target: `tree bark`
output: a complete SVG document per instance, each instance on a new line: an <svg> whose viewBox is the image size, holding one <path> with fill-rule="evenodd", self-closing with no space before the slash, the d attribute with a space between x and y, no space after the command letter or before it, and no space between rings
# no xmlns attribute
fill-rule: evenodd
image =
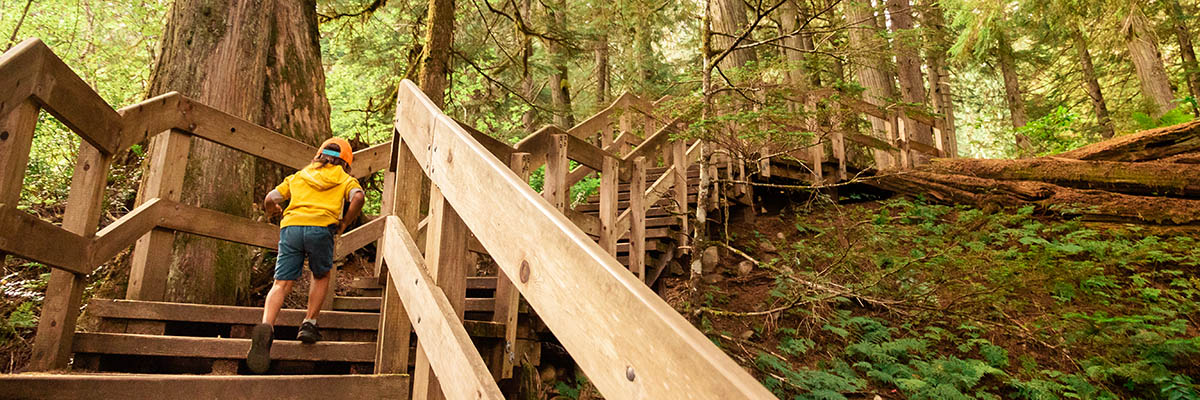
<svg viewBox="0 0 1200 400"><path fill-rule="evenodd" d="M1122 136L1067 152L1059 154L1058 157L1086 160L1127 161L1133 162L1152 161L1182 154L1200 151L1200 120L1186 123L1144 131L1134 134Z"/></svg>
<svg viewBox="0 0 1200 400"><path fill-rule="evenodd" d="M609 41L607 33L599 36L596 42L595 57L597 82L596 109L601 110L608 106L609 98L610 71L609 68Z"/></svg>
<svg viewBox="0 0 1200 400"><path fill-rule="evenodd" d="M309 142L322 140L329 135L328 108L316 39L315 2L280 4L275 1L178 0L172 6L163 35L161 52L152 76L149 92L151 96L176 91L215 108ZM171 255L167 300L211 304L236 304L248 298L252 254L246 246L188 235L178 234ZM195 139L191 145L182 199L185 203L249 218L255 207L255 162L250 156L204 140Z"/></svg>
<svg viewBox="0 0 1200 400"><path fill-rule="evenodd" d="M1200 206L1200 200L1139 196L1096 190L1073 189L1047 183L1028 181L1003 181L960 175L950 175L914 170L899 174L874 177L867 182L871 185L895 192L922 195L933 201L954 204L967 204L982 208L1034 205L1043 211L1078 217L1088 221L1147 223L1170 225L1200 225L1200 213L1195 212Z"/></svg>
<svg viewBox="0 0 1200 400"><path fill-rule="evenodd" d="M714 33L712 39L714 52L721 53L733 45L736 37L742 33L748 26L746 3L740 0L712 0L711 12L712 16L712 28ZM741 49L733 51L724 58L718 62L718 67L728 74L731 69L740 68L757 58L753 49Z"/></svg>
<svg viewBox="0 0 1200 400"><path fill-rule="evenodd" d="M924 79L924 75L921 69L920 51L914 43L920 41L915 30L911 4L909 0L886 0L886 7L891 21L890 26L894 38L893 45L896 61L896 70L902 99L907 103L922 104L927 104L927 96ZM908 133L910 140L934 146L932 127L921 124L911 119L906 119L905 126L911 128Z"/></svg>
<svg viewBox="0 0 1200 400"><path fill-rule="evenodd" d="M965 159L936 159L927 168L929 172L1011 181L1036 181L1080 189L1096 189L1129 194L1196 198L1200 198L1200 168L1184 163L1138 163L1107 161L1085 161L1052 157L1015 160Z"/></svg>
<svg viewBox="0 0 1200 400"><path fill-rule="evenodd" d="M867 102L880 106L887 104L896 96L894 86L886 61L881 55L887 54L887 45L878 34L879 28L874 12L869 1L851 0L844 5L849 27L849 47L854 51L857 64L857 80L865 89L863 96ZM872 135L887 142L889 139L886 121L870 116L866 116L872 127ZM885 169L896 162L886 151L874 150L875 164Z"/></svg>
<svg viewBox="0 0 1200 400"><path fill-rule="evenodd" d="M934 110L941 115L942 125L941 129L944 140L944 149L949 157L957 157L958 151L954 111L953 101L947 56L950 46L950 39L946 29L944 15L939 2L934 2L926 5L926 11L922 15L929 34L928 42L930 45L927 51L928 57L930 96Z"/></svg>
<svg viewBox="0 0 1200 400"><path fill-rule="evenodd" d="M1142 93L1145 99L1153 104L1153 117L1160 117L1175 107L1173 101L1175 97L1170 85L1168 77L1158 47L1156 39L1149 22L1139 6L1133 1L1129 14L1124 23L1123 29L1130 57L1135 67L1142 89Z"/></svg>
<svg viewBox="0 0 1200 400"><path fill-rule="evenodd" d="M575 125L572 106L570 85L567 62L569 58L568 48L561 42L562 38L547 41L547 49L551 56L551 60L555 70L551 76L551 100L555 115L554 120L555 124L564 129L569 129ZM567 5L565 0L555 2L554 8L547 8L550 20L551 31L561 33L566 32L567 22Z"/></svg>
<svg viewBox="0 0 1200 400"><path fill-rule="evenodd" d="M1088 43L1081 30L1077 27L1072 33L1072 39L1080 64L1083 74L1089 97L1091 100L1100 130L1102 136L1107 139L1114 137L1114 131L1105 100L1099 84L1097 76L1088 47Z"/></svg>
<svg viewBox="0 0 1200 400"><path fill-rule="evenodd" d="M536 93L531 71L529 65L529 61L533 54L533 50L532 41L529 35L522 30L522 24L530 18L531 0L520 0L519 5L519 12L517 20L522 22L515 23L515 35L521 38L521 42L522 50L521 55L522 61L521 80L522 86L521 90L530 102L537 102L539 95ZM532 133L536 126L537 122L537 116L536 109L532 107L522 115L522 122L527 132Z"/></svg>
<svg viewBox="0 0 1200 400"><path fill-rule="evenodd" d="M455 28L455 0L429 0L427 26L424 49L425 53L421 60L420 72L418 83L424 93L439 107L444 107L446 90L448 89L450 68L450 56L452 48Z"/></svg>
<svg viewBox="0 0 1200 400"><path fill-rule="evenodd" d="M1021 128L1025 126L1028 120L1021 92L1018 75L1016 69L1016 62L1010 42L1004 34L1000 34L997 40L997 59L1000 65L1006 94L1006 101L1009 107L1011 121L1014 128ZM1014 132L1015 143L1022 154L1026 156L1032 155L1033 151L1032 143L1023 133Z"/></svg>
<svg viewBox="0 0 1200 400"><path fill-rule="evenodd" d="M1180 49L1180 54L1186 80L1187 80L1191 95L1196 101L1200 101L1200 65L1198 65L1192 40L1192 35L1186 24L1187 13L1185 14L1178 0L1170 0L1171 13L1176 36ZM1200 107L1194 107L1193 111L1196 116L1200 116Z"/></svg>

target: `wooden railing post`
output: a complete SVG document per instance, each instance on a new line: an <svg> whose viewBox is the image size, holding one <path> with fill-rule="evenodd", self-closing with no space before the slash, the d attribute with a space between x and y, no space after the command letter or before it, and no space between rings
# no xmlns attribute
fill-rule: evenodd
<svg viewBox="0 0 1200 400"><path fill-rule="evenodd" d="M460 323L464 316L466 295L466 275L469 257L468 250L469 230L452 207L442 195L441 190L435 185L431 188L429 221L426 234L426 265L436 285L441 288L456 313ZM435 400L444 398L438 378L434 375L429 362L429 351L439 351L424 346L418 336L416 360L413 377L414 381L413 400ZM444 377L446 385L454 385L453 377Z"/></svg>
<svg viewBox="0 0 1200 400"><path fill-rule="evenodd" d="M613 142L615 136L611 127L609 119L607 115L605 115L600 125L600 147L603 149L608 148Z"/></svg>
<svg viewBox="0 0 1200 400"><path fill-rule="evenodd" d="M374 371L378 374L398 374L407 373L410 339L412 326L407 313L400 301L395 283L387 272L387 265L377 259L376 272L381 279L385 280L385 289L382 296ZM380 213L387 215L396 215L409 231L410 236L416 237L420 218L421 191L424 173L409 147L407 142L401 139L399 134L394 134L392 142L392 162L384 179L393 179L389 189L385 183L384 207ZM384 239L376 245L381 249L388 245Z"/></svg>
<svg viewBox="0 0 1200 400"><path fill-rule="evenodd" d="M38 106L32 101L25 101L12 105L12 110L7 110L7 116L0 120L0 206L15 208L19 200L24 178L28 163L34 129L37 121L39 110ZM6 254L0 250L0 263L5 260Z"/></svg>
<svg viewBox="0 0 1200 400"><path fill-rule="evenodd" d="M497 283L494 306L493 321L505 324L505 336L503 341L494 349L492 359L493 376L498 380L512 378L516 360L516 336L518 325L520 294L512 281L502 269L497 269ZM514 173L524 181L527 181L530 173L528 166L530 154L526 153L513 153L510 160L509 164Z"/></svg>
<svg viewBox="0 0 1200 400"><path fill-rule="evenodd" d="M619 130L621 134L627 135L627 139L621 144L618 155L623 156L629 154L634 146L629 138L629 137L633 136L631 124L631 116L632 108L627 105L627 102L620 110L620 115L618 120ZM642 141L638 141L639 145Z"/></svg>
<svg viewBox="0 0 1200 400"><path fill-rule="evenodd" d="M54 268L51 274L33 348L29 370L40 371L66 368L72 352L73 336L79 311L82 294L85 284L85 275ZM62 225L64 229L89 239L95 235L99 222L108 172L113 156L104 154L87 142L81 142Z"/></svg>
<svg viewBox="0 0 1200 400"><path fill-rule="evenodd" d="M897 133L897 138L900 144L900 169L907 169L913 165L912 155L910 148L908 130L908 122L901 113L895 120L895 124Z"/></svg>
<svg viewBox="0 0 1200 400"><path fill-rule="evenodd" d="M629 209L631 209L630 232L629 266L635 275L645 283L645 271L646 217L645 195L646 177L646 157L640 156L633 160L633 167L631 176Z"/></svg>
<svg viewBox="0 0 1200 400"><path fill-rule="evenodd" d="M566 135L560 134L551 135L550 144L547 149L544 177L543 195L558 211L565 211L568 205L568 198L570 191L566 181L569 172L568 149L568 140Z"/></svg>
<svg viewBox="0 0 1200 400"><path fill-rule="evenodd" d="M138 206L154 198L161 198L173 201L180 200L191 140L190 135L174 130L167 130L154 137L151 142L148 169L137 200ZM155 229L138 239L133 252L126 298L134 300L161 301L165 299L174 235L174 231L163 229Z"/></svg>
<svg viewBox="0 0 1200 400"><path fill-rule="evenodd" d="M679 242L681 246L687 246L688 242L687 237L690 232L688 228L688 183L687 176L689 167L686 152L686 141L679 139L669 144L672 148L672 161L675 168L675 179L673 195L673 199L676 203L677 207L676 212L680 219L680 227L682 234Z"/></svg>
<svg viewBox="0 0 1200 400"><path fill-rule="evenodd" d="M599 215L601 227L599 245L608 253L615 256L618 238L624 233L614 231L619 206L618 201L620 160L606 156L603 160L599 193L600 206Z"/></svg>

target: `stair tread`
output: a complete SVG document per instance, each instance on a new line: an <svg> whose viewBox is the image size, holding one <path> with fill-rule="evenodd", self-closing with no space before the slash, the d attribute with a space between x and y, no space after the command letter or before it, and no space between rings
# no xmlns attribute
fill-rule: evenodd
<svg viewBox="0 0 1200 400"><path fill-rule="evenodd" d="M228 376L180 374L131 374L111 373L73 374L34 374L0 375L0 392L19 398L156 398L160 399L183 398L226 399L239 398L357 398L408 399L408 375L234 375Z"/></svg>
<svg viewBox="0 0 1200 400"><path fill-rule="evenodd" d="M167 321L178 321L251 325L259 323L262 317L263 307L230 306L129 300L93 299L88 306L89 313L97 317ZM374 330L378 329L378 313L339 311L322 311L320 321L322 328L341 329ZM305 310L297 309L284 309L277 315L276 326L299 326L305 316Z"/></svg>
<svg viewBox="0 0 1200 400"><path fill-rule="evenodd" d="M77 353L113 354L230 359L244 359L250 346L250 339L169 336L117 333L77 332L73 342L73 351ZM375 342L339 342L325 341L312 344L304 344L296 340L284 340L276 339L271 347L271 360L325 361L336 362L360 362L365 363L374 361L376 346Z"/></svg>

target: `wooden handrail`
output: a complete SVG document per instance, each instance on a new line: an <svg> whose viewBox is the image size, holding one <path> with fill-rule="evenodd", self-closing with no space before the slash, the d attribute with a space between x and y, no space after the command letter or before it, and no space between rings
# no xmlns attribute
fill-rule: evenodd
<svg viewBox="0 0 1200 400"><path fill-rule="evenodd" d="M503 396L457 315L445 293L434 285L421 251L398 217L388 216L379 219L386 222L386 244L381 251L389 267L388 273L395 284L388 287L394 287L424 349L430 350L425 353L435 374L443 380L442 390L448 399L492 399L503 400Z"/></svg>
<svg viewBox="0 0 1200 400"><path fill-rule="evenodd" d="M404 80L399 88L396 129L432 181L508 277L514 277L514 284L606 398L655 398L771 399L772 395L716 346L563 215L464 130L440 111L411 81Z"/></svg>

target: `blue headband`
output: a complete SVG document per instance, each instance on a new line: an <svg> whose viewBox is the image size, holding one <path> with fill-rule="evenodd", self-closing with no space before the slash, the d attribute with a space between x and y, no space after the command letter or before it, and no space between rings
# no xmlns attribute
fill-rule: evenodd
<svg viewBox="0 0 1200 400"><path fill-rule="evenodd" d="M329 149L323 149L321 152L322 154L340 158L340 152Z"/></svg>

